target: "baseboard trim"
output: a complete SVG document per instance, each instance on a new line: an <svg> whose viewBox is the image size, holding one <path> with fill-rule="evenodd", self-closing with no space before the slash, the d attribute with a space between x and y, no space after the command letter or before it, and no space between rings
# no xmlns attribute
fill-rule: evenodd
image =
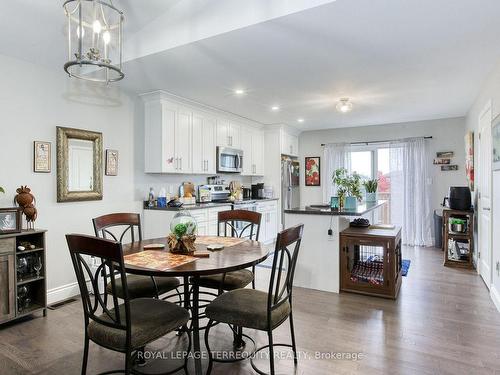
<svg viewBox="0 0 500 375"><path fill-rule="evenodd" d="M51 289L47 291L47 304L50 305L75 296L79 294L79 287L77 282L72 283L68 284L62 286Z"/></svg>
<svg viewBox="0 0 500 375"><path fill-rule="evenodd" d="M494 285L491 285L490 290L490 296L498 311L500 312L500 294Z"/></svg>

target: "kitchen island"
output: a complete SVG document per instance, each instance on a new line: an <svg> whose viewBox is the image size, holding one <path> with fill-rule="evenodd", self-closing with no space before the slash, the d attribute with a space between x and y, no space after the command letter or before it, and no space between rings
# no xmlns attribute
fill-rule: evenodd
<svg viewBox="0 0 500 375"><path fill-rule="evenodd" d="M386 201L359 204L356 210L340 211L331 209L326 206L313 206L301 207L285 210L285 228L304 223L304 230L299 257L296 267L294 285L301 287L339 293L340 285L339 271L340 257L340 232L349 227L349 222L356 217L364 217L373 222L374 213L386 204Z"/></svg>

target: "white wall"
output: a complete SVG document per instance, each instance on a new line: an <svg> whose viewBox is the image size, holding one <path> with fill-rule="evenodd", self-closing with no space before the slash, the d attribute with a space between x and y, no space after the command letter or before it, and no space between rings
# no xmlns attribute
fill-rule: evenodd
<svg viewBox="0 0 500 375"><path fill-rule="evenodd" d="M468 114L466 120L466 129L474 131L476 169L477 171L478 149L478 121L480 114L491 99L492 107L492 120L500 114L500 62L494 71L489 75ZM492 212L493 216L492 225L493 230L492 253L492 284L491 293L496 306L500 311L500 274L495 269L496 262L500 261L500 232L498 228L500 224L500 171L494 171L492 182L492 200ZM474 199L477 205L477 200L475 195ZM480 181L476 177L476 183ZM477 239L477 231L476 233L476 241Z"/></svg>
<svg viewBox="0 0 500 375"><path fill-rule="evenodd" d="M432 208L438 208L448 190L449 186L465 186L466 182L464 165L465 161L465 147L464 143L465 129L465 118L445 119L361 127L302 132L299 138L300 161L304 164L304 157L311 156L323 156L322 143L372 141L389 140L409 137L432 136L433 138L425 141L429 143L429 163L432 179ZM302 165L301 172L301 205L322 204L322 187L306 187L304 180L304 169ZM451 163L459 165L459 171L442 172L439 166L432 165L432 160L437 151L454 151L455 155ZM322 182L331 177L326 175L322 169Z"/></svg>
<svg viewBox="0 0 500 375"><path fill-rule="evenodd" d="M11 207L17 186L28 185L36 197L38 216L35 227L48 229L47 238L47 277L49 293L49 302L77 293L74 274L64 236L68 233L78 233L93 234L91 218L106 213L122 211L136 211L138 207L133 198L134 175L133 170L134 151L133 146L133 105L132 100L114 87L88 85L81 81L68 78L63 69L50 71L35 65L0 55L0 185L6 189L6 195L0 195L0 207ZM103 177L103 200L77 203L56 203L56 126L64 126L103 132L104 149L110 148L119 150L119 171L116 177ZM51 174L33 173L33 140L52 141L52 170ZM73 284L73 288L63 288Z"/></svg>

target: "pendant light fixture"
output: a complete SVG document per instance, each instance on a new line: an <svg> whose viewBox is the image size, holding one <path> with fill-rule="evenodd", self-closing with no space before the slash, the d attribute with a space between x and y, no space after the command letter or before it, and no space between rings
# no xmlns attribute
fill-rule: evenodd
<svg viewBox="0 0 500 375"><path fill-rule="evenodd" d="M353 105L349 98L344 98L340 99L336 106L336 108L339 112L344 113L350 112L352 109Z"/></svg>
<svg viewBox="0 0 500 375"><path fill-rule="evenodd" d="M108 83L118 81L124 78L122 67L123 13L114 6L111 0L66 0L63 6L67 19L68 60L64 65L64 69L70 77L96 82L103 82Z"/></svg>

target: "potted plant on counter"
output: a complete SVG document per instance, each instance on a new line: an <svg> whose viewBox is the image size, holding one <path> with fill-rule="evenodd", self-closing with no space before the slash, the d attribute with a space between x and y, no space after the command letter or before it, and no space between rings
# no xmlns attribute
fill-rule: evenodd
<svg viewBox="0 0 500 375"><path fill-rule="evenodd" d="M4 188L0 186L0 193L5 193L5 192Z"/></svg>
<svg viewBox="0 0 500 375"><path fill-rule="evenodd" d="M374 179L370 180L363 181L363 185L366 191L366 202L372 203L377 201L377 199L378 179Z"/></svg>
<svg viewBox="0 0 500 375"><path fill-rule="evenodd" d="M362 200L361 187L361 178L358 173L349 174L345 168L338 168L334 173L332 177L332 181L337 187L337 192L339 204L339 209L351 210L355 210L357 207L357 202Z"/></svg>

